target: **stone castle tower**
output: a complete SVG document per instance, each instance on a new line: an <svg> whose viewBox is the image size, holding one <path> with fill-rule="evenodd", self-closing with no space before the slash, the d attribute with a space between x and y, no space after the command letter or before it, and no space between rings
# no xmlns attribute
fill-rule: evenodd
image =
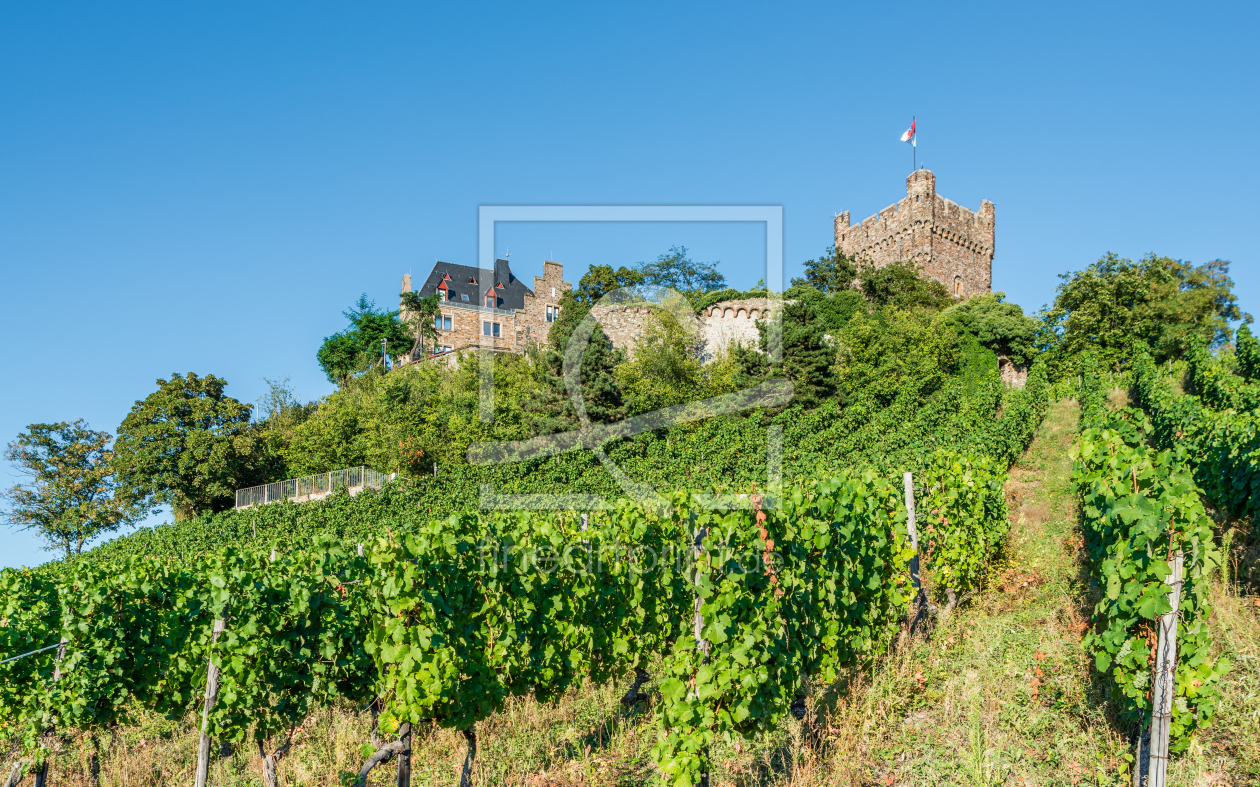
<svg viewBox="0 0 1260 787"><path fill-rule="evenodd" d="M922 268L925 274L941 281L954 296L965 297L991 292L991 270L994 253L995 226L994 203L984 199L978 212L974 212L938 195L935 189L935 177L931 171L922 168L906 178L907 196L856 225L851 225L848 210L835 218L835 247L860 262L868 261L879 267L901 260L910 261Z"/></svg>

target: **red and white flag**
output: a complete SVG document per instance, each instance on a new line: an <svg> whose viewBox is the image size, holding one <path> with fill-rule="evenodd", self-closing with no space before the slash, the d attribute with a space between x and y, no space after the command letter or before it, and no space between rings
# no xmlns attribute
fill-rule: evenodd
<svg viewBox="0 0 1260 787"><path fill-rule="evenodd" d="M912 121L912 125L908 130L904 132L900 139L901 141L910 143L912 146L917 147L916 138L916 125L917 121Z"/></svg>

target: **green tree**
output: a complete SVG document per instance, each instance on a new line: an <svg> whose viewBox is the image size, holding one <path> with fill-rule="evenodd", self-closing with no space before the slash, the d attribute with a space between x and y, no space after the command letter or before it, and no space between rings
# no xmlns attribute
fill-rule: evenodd
<svg viewBox="0 0 1260 787"><path fill-rule="evenodd" d="M781 363L773 364L768 359L770 348L770 334L765 321L758 322L760 348L765 355L754 353L751 348L732 348L731 357L737 368L735 380L738 387L745 387L765 376L782 376L790 380L794 385L793 402L807 409L819 406L823 400L836 394L835 376L832 367L835 361L835 348L826 338L824 327L814 307L807 299L785 302L783 309L781 342L782 354Z"/></svg>
<svg viewBox="0 0 1260 787"><path fill-rule="evenodd" d="M807 408L818 407L825 398L835 395L836 390L833 370L836 354L835 348L826 341L824 327L817 318L817 311L805 301L785 304L783 311L782 332L782 369L785 376L794 383L794 401Z"/></svg>
<svg viewBox="0 0 1260 787"><path fill-rule="evenodd" d="M1239 329L1237 334L1236 351L1238 362L1239 372L1244 378L1254 381L1260 378L1260 343L1252 333L1248 325L1244 323Z"/></svg>
<svg viewBox="0 0 1260 787"><path fill-rule="evenodd" d="M365 372L381 362L383 349L388 356L402 355L416 344L415 332L398 320L399 312L380 310L363 294L351 309L343 313L351 324L347 329L326 338L317 353L317 359L330 382L340 385L353 375Z"/></svg>
<svg viewBox="0 0 1260 787"><path fill-rule="evenodd" d="M298 401L287 377L279 381L264 379L268 386L268 390L259 403L253 428L259 442L259 459L255 462L250 485L273 482L295 476L289 469L286 456L300 426L308 420L319 408L316 402L303 403Z"/></svg>
<svg viewBox="0 0 1260 787"><path fill-rule="evenodd" d="M865 312L868 305L862 294L855 289L849 288L831 293L824 293L810 284L795 284L783 295L786 300L801 300L807 302L826 333L835 336L854 315Z"/></svg>
<svg viewBox="0 0 1260 787"><path fill-rule="evenodd" d="M79 554L87 542L100 535L113 531L142 517L145 511L117 487L110 446L113 439L108 432L92 431L82 419L69 423L33 424L5 449L4 457L29 479L29 483L16 485L0 496L10 504L5 523L19 529L36 531L47 543L47 549L64 549L67 557Z"/></svg>
<svg viewBox="0 0 1260 787"><path fill-rule="evenodd" d="M1083 271L1062 274L1053 306L1041 313L1045 327L1039 342L1048 353L1049 370L1057 377L1076 373L1081 353L1092 348L1097 353L1099 369L1112 369L1127 365L1137 356L1137 347L1148 347L1156 362L1182 358L1196 336L1213 348L1230 340L1229 321L1244 318L1233 293L1228 261L1216 260L1196 266L1189 262L1149 254L1137 263L1109 253Z"/></svg>
<svg viewBox="0 0 1260 787"><path fill-rule="evenodd" d="M408 365L387 375L366 375L354 378L320 402L317 410L295 429L285 454L291 476L307 475L359 465L412 478L432 474L434 461L441 466L466 464L465 456L470 444L477 441L514 440L533 436L533 414L526 408L536 395L534 371L527 358L510 353L494 354L495 417L492 425L480 422L480 356L476 353L464 353L453 368L444 363Z"/></svg>
<svg viewBox="0 0 1260 787"><path fill-rule="evenodd" d="M806 286L812 287L823 293L838 293L850 290L858 275L858 266L853 258L846 255L831 245L817 260L809 260L804 263L805 273L804 278L794 278L790 281L793 287Z"/></svg>
<svg viewBox="0 0 1260 787"><path fill-rule="evenodd" d="M536 373L537 387L529 405L535 420L535 428L540 435L576 429L578 421L564 378L564 357L574 332L590 312L590 306L571 292L565 292L560 301L560 315L549 331L547 346L531 348L531 361ZM594 423L609 423L626 418L627 410L621 384L616 377L616 368L627 359L624 350L615 347L597 324L582 355L579 376L584 406L587 416Z"/></svg>
<svg viewBox="0 0 1260 787"><path fill-rule="evenodd" d="M643 332L637 343L633 358L617 367L615 374L622 386L632 415L638 414L701 398L706 394L700 355L704 347L670 311L658 310L646 321Z"/></svg>
<svg viewBox="0 0 1260 787"><path fill-rule="evenodd" d="M867 263L862 265L859 271L861 291L876 308L887 307L902 309L921 307L941 309L955 302L944 285L934 279L923 276L921 269L908 261L900 261L880 267Z"/></svg>
<svg viewBox="0 0 1260 787"><path fill-rule="evenodd" d="M684 246L673 246L667 253L659 255L655 262L638 262L638 269L643 277L643 283L650 286L671 288L693 300L707 292L725 288L725 278L716 268L717 262L693 262L688 256L688 249Z"/></svg>
<svg viewBox="0 0 1260 787"><path fill-rule="evenodd" d="M837 394L837 386L833 368L836 362L837 334L855 315L864 313L865 302L860 294L850 289L826 295L811 285L797 282L785 295L782 323L782 362L774 365L769 360L769 327L765 321L758 322L760 352L751 346L734 345L728 353L734 389L750 387L770 376L782 376L792 381L794 386L793 402L809 409L819 406L824 400Z"/></svg>
<svg viewBox="0 0 1260 787"><path fill-rule="evenodd" d="M590 308L606 295L619 289L632 289L644 283L646 277L640 270L623 267L614 270L610 265L594 265L580 278L578 287L571 296L579 303Z"/></svg>
<svg viewBox="0 0 1260 787"><path fill-rule="evenodd" d="M120 476L120 483L150 504L171 504L177 520L205 512L225 510L234 506L234 491L253 482L261 456L255 431L250 426L251 408L224 393L227 382L210 374L202 378L190 372L186 377L174 373L169 380L157 380L158 390L134 404L119 428L114 457Z"/></svg>
<svg viewBox="0 0 1260 787"><path fill-rule="evenodd" d="M1003 292L975 296L947 309L942 314L942 318L960 330L965 331L975 337L984 346L1000 355L1006 355L1017 365L1029 365L1037 353L1036 341L1042 325L1038 319L1025 315L1019 305L1006 302Z"/></svg>
<svg viewBox="0 0 1260 787"><path fill-rule="evenodd" d="M842 388L848 396L861 396L886 407L900 396L909 395L922 399L941 388L947 378L957 372L960 359L958 336L953 326L926 309L899 310L881 309L872 313L855 315L840 333L837 371Z"/></svg>
<svg viewBox="0 0 1260 787"><path fill-rule="evenodd" d="M418 351L422 353L426 340L436 346L438 335L435 319L441 314L437 293L426 297L421 297L415 292L402 293L402 306L407 316L405 321L411 325L415 333L414 343L408 354L408 358L415 358Z"/></svg>

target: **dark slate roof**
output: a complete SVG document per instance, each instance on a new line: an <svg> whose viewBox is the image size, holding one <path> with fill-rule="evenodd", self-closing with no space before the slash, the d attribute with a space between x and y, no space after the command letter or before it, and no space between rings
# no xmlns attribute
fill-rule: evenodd
<svg viewBox="0 0 1260 787"><path fill-rule="evenodd" d="M474 305L483 305L486 291L493 286L498 296L497 309L523 309L525 294L533 295L532 290L512 274L507 260L497 258L493 272L474 267L438 261L417 293L422 297L432 295L447 275L448 299L453 302ZM468 295L468 301L463 300L462 295ZM499 289L498 284L504 285Z"/></svg>

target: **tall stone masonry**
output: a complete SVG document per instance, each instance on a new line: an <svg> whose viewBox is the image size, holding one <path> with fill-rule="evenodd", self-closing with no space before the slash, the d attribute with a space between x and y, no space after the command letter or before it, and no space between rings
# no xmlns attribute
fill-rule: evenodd
<svg viewBox="0 0 1260 787"><path fill-rule="evenodd" d="M905 198L887 207L856 225L850 224L850 214L847 210L835 217L835 248L862 263L867 261L879 268L898 261L909 261L922 268L925 274L941 282L954 296L965 297L991 292L992 271L995 243L995 216L993 203L985 199L976 213L936 194L934 173L921 168L907 177Z"/></svg>

